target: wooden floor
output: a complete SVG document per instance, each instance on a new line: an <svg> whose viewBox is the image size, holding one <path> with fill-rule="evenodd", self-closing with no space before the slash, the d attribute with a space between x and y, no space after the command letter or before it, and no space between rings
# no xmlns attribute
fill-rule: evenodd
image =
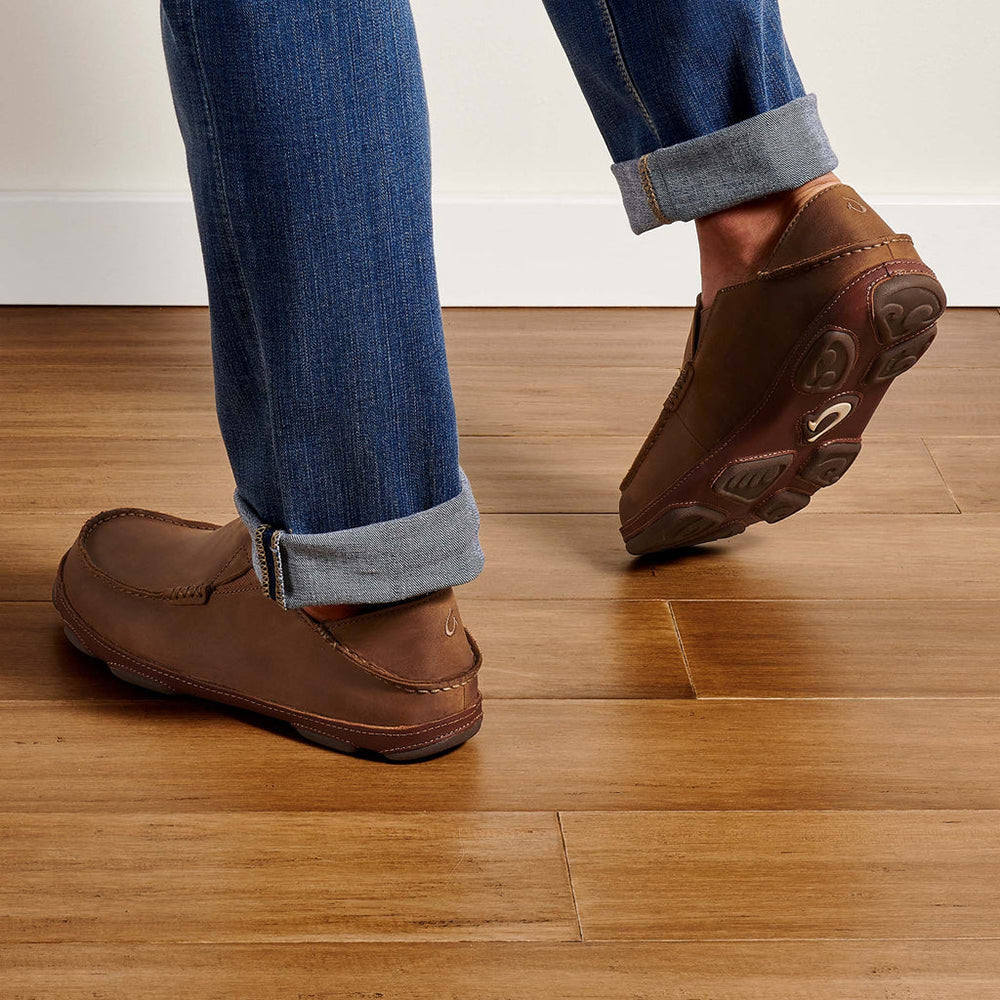
<svg viewBox="0 0 1000 1000"><path fill-rule="evenodd" d="M949 311L930 355L888 393L853 472L795 519L670 559L634 563L622 551L616 528L617 483L669 389L690 318L686 310L450 310L446 317L465 465L481 505L488 570L463 592L464 617L485 648L486 723L480 736L458 752L417 766L394 766L338 756L291 738L284 727L192 701L158 698L125 686L65 645L47 596L55 564L87 514L107 506L146 505L204 519L230 520L232 482L215 429L206 313L192 309L0 309L1 522L7 542L0 566L0 998L388 998L394 1000L553 998L711 1000L987 1000L1000 993L1000 315L994 310Z"/></svg>

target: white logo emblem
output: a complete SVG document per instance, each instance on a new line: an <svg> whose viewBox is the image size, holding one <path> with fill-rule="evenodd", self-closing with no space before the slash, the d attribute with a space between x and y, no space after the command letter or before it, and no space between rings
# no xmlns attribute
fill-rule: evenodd
<svg viewBox="0 0 1000 1000"><path fill-rule="evenodd" d="M807 442L812 443L831 430L841 422L852 412L854 404L849 401L842 401L826 408L814 419L807 419L805 423L806 428L810 435L806 438Z"/></svg>
<svg viewBox="0 0 1000 1000"><path fill-rule="evenodd" d="M445 623L444 629L446 636L451 636L455 634L458 623L457 618L452 609L449 609L449 613Z"/></svg>

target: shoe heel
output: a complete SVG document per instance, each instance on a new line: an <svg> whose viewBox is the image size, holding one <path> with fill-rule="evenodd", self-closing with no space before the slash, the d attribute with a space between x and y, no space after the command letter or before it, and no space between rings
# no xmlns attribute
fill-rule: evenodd
<svg viewBox="0 0 1000 1000"><path fill-rule="evenodd" d="M866 384L873 385L890 381L912 368L929 348L937 333L936 322L946 308L946 296L943 288L935 278L927 274L909 273L894 275L881 281L873 288L871 296L871 322L879 342L887 346L872 364L865 378Z"/></svg>

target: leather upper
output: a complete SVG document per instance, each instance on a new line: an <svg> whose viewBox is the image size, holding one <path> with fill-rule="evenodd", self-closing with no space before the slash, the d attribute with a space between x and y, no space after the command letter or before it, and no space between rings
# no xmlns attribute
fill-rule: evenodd
<svg viewBox="0 0 1000 1000"><path fill-rule="evenodd" d="M654 504L694 466L739 427L770 388L777 371L815 315L858 274L877 264L897 259L920 260L908 236L896 234L852 188L838 183L819 192L792 218L756 278L718 291L710 309L697 305L681 373L656 422L621 485L620 516L626 538L640 529Z"/></svg>
<svg viewBox="0 0 1000 1000"><path fill-rule="evenodd" d="M450 589L339 621L319 623L303 611L285 611L263 594L251 564L249 535L239 519L221 527L150 511L127 509L104 512L90 519L63 560L60 577L66 601L94 633L115 647L193 681L216 685L268 703L344 721L377 726L419 725L465 710L477 702L478 650L463 626L454 594Z"/></svg>

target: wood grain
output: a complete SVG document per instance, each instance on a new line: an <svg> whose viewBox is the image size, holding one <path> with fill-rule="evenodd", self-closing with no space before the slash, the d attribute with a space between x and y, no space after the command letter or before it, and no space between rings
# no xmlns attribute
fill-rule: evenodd
<svg viewBox="0 0 1000 1000"><path fill-rule="evenodd" d="M0 462L8 473L0 479L0 511L7 513L30 513L77 514L81 520L102 509L130 506L161 510L196 519L223 523L235 517L232 475L220 437L134 439L125 437L61 437L4 439L0 444Z"/></svg>
<svg viewBox="0 0 1000 1000"><path fill-rule="evenodd" d="M0 888L0 930L5 941L179 942L204 940L250 942L422 939L427 940L571 940L579 936L556 817L548 814L462 814L406 815L383 813L325 815L312 812L303 814L51 815L0 813L0 851L5 875Z"/></svg>
<svg viewBox="0 0 1000 1000"><path fill-rule="evenodd" d="M1000 516L994 515L850 515L796 516L776 525L756 525L737 538L636 561L621 546L617 518L607 515L496 515L483 517L482 538L487 560L485 573L462 592L474 597L718 600L812 600L833 597L844 599L996 599L1000 594Z"/></svg>
<svg viewBox="0 0 1000 1000"><path fill-rule="evenodd" d="M483 731L460 751L410 767L393 766L324 751L291 736L287 725L194 701L144 700L131 701L0 702L0 800L8 810L28 812L377 811L616 809L845 809L1000 808L1000 704L995 700L604 700L491 700L486 704ZM86 660L81 669L101 669Z"/></svg>
<svg viewBox="0 0 1000 1000"><path fill-rule="evenodd" d="M211 365L209 317L206 307L3 306L0 310L0 358L5 366L24 365L33 368L55 364L78 366L87 369L95 365L131 366L138 369L159 366Z"/></svg>
<svg viewBox="0 0 1000 1000"><path fill-rule="evenodd" d="M667 606L663 602L478 600L462 601L463 620L488 652L480 680L481 689L490 698L692 698L685 666Z"/></svg>
<svg viewBox="0 0 1000 1000"><path fill-rule="evenodd" d="M958 506L965 513L990 512L1000 511L1000 436L980 437L926 438L926 444Z"/></svg>
<svg viewBox="0 0 1000 1000"><path fill-rule="evenodd" d="M985 1000L1000 993L1000 951L995 940L849 941L772 942L443 942L235 944L33 944L5 946L5 969L0 998L43 1000L168 1000L209 995L218 1000L245 1000L249 997L376 998L383 1000L466 1000L605 1000L623 998L637 1000L833 1000Z"/></svg>
<svg viewBox="0 0 1000 1000"><path fill-rule="evenodd" d="M677 367L689 334L693 311L689 308L449 308L443 311L448 354L451 365L530 365L630 367Z"/></svg>
<svg viewBox="0 0 1000 1000"><path fill-rule="evenodd" d="M672 605L697 693L700 698L945 697L1000 697L1000 672L997 668L997 651L1000 646L1000 603L976 601L840 601L826 600L792 602L676 602Z"/></svg>
<svg viewBox="0 0 1000 1000"><path fill-rule="evenodd" d="M826 813L803 811L792 813L569 813L562 818L574 889L585 939L672 939L927 938L1000 937L1000 814L991 811Z"/></svg>
<svg viewBox="0 0 1000 1000"><path fill-rule="evenodd" d="M7 432L17 440L94 437L168 438L213 437L218 435L211 368L178 366L140 367L90 364L14 365L0 370L0 416Z"/></svg>

